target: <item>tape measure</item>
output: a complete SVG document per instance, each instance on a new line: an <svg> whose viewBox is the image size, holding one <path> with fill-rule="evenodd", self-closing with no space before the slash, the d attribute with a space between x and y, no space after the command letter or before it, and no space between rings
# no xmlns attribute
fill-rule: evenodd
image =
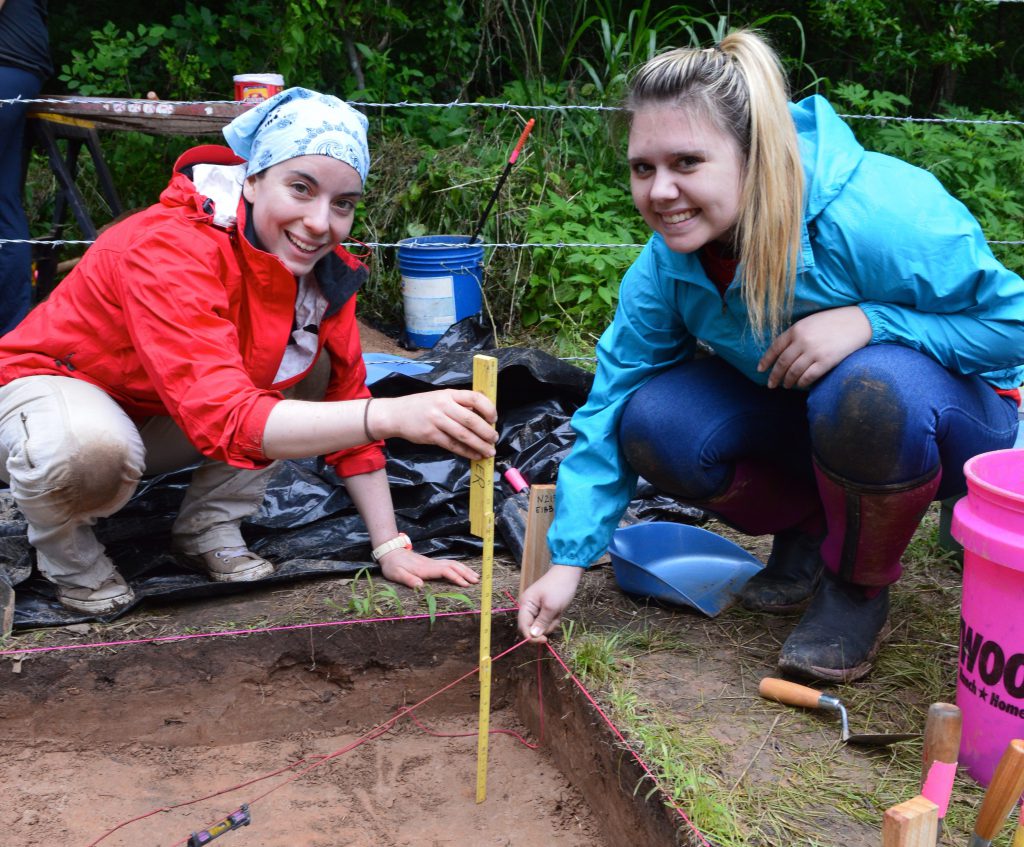
<svg viewBox="0 0 1024 847"><path fill-rule="evenodd" d="M479 665L480 687L477 758L476 803L482 803L486 798L491 682L491 618L493 582L494 515L493 508L494 480L494 457L471 462L470 493L470 532L483 539L481 578L481 599ZM496 403L497 379L497 358L476 354L473 361L473 389L485 395L492 403Z"/></svg>

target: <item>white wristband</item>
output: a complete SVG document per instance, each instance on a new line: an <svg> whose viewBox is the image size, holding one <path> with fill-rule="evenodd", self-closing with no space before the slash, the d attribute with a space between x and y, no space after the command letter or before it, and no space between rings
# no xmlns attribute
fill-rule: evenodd
<svg viewBox="0 0 1024 847"><path fill-rule="evenodd" d="M408 536L404 533L399 533L398 536L380 545L372 550L371 557L375 562L379 562L382 557L391 551L402 548L412 550L412 543Z"/></svg>

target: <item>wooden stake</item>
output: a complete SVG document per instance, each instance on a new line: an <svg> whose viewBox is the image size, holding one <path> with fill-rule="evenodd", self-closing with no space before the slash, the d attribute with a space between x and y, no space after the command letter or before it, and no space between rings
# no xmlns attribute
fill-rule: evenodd
<svg viewBox="0 0 1024 847"><path fill-rule="evenodd" d="M5 638L11 634L13 627L13 620L15 608L15 594L14 589L9 580L6 571L0 569L0 637Z"/></svg>
<svg viewBox="0 0 1024 847"><path fill-rule="evenodd" d="M545 574L550 567L551 561L546 539L554 515L555 485L546 484L532 486L529 493L528 513L526 518L525 533L519 592L521 596L525 589Z"/></svg>
<svg viewBox="0 0 1024 847"><path fill-rule="evenodd" d="M935 847L938 828L938 808L936 804L922 796L918 796L892 807L885 812L882 830L882 847Z"/></svg>
<svg viewBox="0 0 1024 847"><path fill-rule="evenodd" d="M931 704L926 719L922 757L922 773L921 794L938 805L938 834L940 838L954 783L962 731L962 712L956 705L941 702Z"/></svg>
<svg viewBox="0 0 1024 847"><path fill-rule="evenodd" d="M470 532L483 539L481 578L481 604L479 660L480 690L478 732L476 802L481 804L486 798L491 678L491 618L493 583L494 516L493 510L494 458L471 462L470 497ZM473 361L473 389L486 395L492 403L496 403L497 380L497 359L477 354Z"/></svg>

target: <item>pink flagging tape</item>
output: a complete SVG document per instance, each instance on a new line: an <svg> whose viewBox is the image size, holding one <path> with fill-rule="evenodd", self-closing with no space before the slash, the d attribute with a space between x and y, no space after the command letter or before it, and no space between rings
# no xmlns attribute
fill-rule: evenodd
<svg viewBox="0 0 1024 847"><path fill-rule="evenodd" d="M705 847L713 847L680 807L674 803L657 778L653 771L633 748L624 736L598 704L595 699L584 685L568 667L561 657L548 642L547 645L548 650L581 692L600 715L607 725L644 771L661 794L665 801L681 818Z"/></svg>
<svg viewBox="0 0 1024 847"><path fill-rule="evenodd" d="M192 633L150 638L31 648L23 648L0 651L0 656L17 656L21 657L31 654L69 650L136 645L140 644L177 642L200 638L247 635L325 627L334 627L360 624L442 618L481 614L478 609L428 614L332 621L212 632L208 633ZM493 615L518 611L514 606L492 610Z"/></svg>
<svg viewBox="0 0 1024 847"><path fill-rule="evenodd" d="M938 806L938 817L940 821L946 814L954 783L957 764L938 761L934 761L930 767L921 790L922 795L933 802Z"/></svg>

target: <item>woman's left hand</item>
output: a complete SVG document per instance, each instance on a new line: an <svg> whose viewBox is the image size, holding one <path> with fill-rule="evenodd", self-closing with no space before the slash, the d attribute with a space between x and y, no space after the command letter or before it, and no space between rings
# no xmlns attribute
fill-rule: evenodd
<svg viewBox="0 0 1024 847"><path fill-rule="evenodd" d="M770 370L767 386L774 389L780 385L786 388L807 388L855 351L864 347L872 340L872 329L866 314L858 306L847 306L827 310L803 317L778 336L758 363L758 372Z"/></svg>
<svg viewBox="0 0 1024 847"><path fill-rule="evenodd" d="M454 560L432 559L410 550L400 548L385 554L380 561L381 570L385 578L414 589L422 588L425 580L432 579L444 579L458 586L465 587L475 584L480 580L478 574L467 566Z"/></svg>

